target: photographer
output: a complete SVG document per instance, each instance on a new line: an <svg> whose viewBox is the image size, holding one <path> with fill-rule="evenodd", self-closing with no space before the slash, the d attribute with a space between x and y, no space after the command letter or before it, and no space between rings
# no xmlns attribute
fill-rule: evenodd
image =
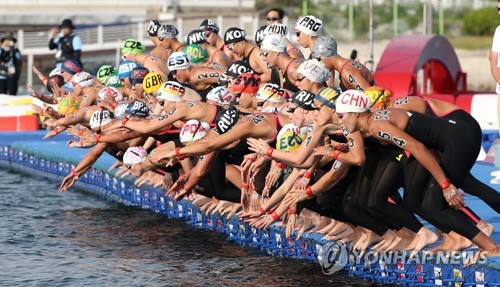
<svg viewBox="0 0 500 287"><path fill-rule="evenodd" d="M6 35L1 39L0 54L0 94L16 95L18 88L18 83L20 76L21 72L22 60L20 51L15 46L17 39L13 37L12 33Z"/></svg>
<svg viewBox="0 0 500 287"><path fill-rule="evenodd" d="M80 37L73 32L75 28L71 20L69 19L64 19L58 29L54 27L50 30L50 34L49 49L51 50L58 49L55 56L56 60L56 67L60 67L63 62L70 59L75 60L82 66L81 58L82 42Z"/></svg>

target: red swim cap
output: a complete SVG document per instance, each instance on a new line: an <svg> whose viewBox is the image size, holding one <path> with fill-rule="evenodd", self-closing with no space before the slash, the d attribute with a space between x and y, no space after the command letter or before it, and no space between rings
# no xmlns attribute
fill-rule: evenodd
<svg viewBox="0 0 500 287"><path fill-rule="evenodd" d="M233 89L234 93L244 93L255 94L259 90L259 86L261 82L261 80L260 76L254 73L248 72L247 72L240 74L233 82Z"/></svg>

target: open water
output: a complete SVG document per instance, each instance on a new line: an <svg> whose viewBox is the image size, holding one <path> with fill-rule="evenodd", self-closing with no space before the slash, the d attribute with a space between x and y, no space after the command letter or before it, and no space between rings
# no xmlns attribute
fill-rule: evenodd
<svg viewBox="0 0 500 287"><path fill-rule="evenodd" d="M253 286L367 286L371 284L338 274L324 276L317 262L272 257L250 248L240 246L229 240L222 234L194 228L179 220L170 219L150 211L127 207L107 202L95 196L73 190L61 194L57 191L58 183L0 169L0 286Z"/></svg>

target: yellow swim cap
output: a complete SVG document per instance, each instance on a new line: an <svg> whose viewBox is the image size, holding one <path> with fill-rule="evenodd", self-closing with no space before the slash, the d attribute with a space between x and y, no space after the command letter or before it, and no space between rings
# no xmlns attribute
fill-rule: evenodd
<svg viewBox="0 0 500 287"><path fill-rule="evenodd" d="M300 133L300 131L294 123L289 123L282 128L278 134L276 144L276 149L280 150L291 151L298 149L305 137L305 135Z"/></svg>
<svg viewBox="0 0 500 287"><path fill-rule="evenodd" d="M373 105L373 107L378 107L382 106L387 102L389 101L393 93L389 90L384 90L383 88L375 86L370 86L372 87L367 88L364 92L369 98Z"/></svg>
<svg viewBox="0 0 500 287"><path fill-rule="evenodd" d="M144 92L149 93L153 93L157 92L157 91L164 82L161 75L151 72L145 76L145 77L143 81L143 88Z"/></svg>
<svg viewBox="0 0 500 287"><path fill-rule="evenodd" d="M74 98L63 98L58 104L58 112L61 114L71 114L78 110L79 104Z"/></svg>

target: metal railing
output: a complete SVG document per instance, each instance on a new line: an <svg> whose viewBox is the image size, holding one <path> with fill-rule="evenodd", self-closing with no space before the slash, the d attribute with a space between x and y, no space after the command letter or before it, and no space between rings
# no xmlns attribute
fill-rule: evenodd
<svg viewBox="0 0 500 287"><path fill-rule="evenodd" d="M148 37L146 30L148 23L144 22L114 25L99 25L93 28L77 29L74 31L81 37L83 44L82 54L92 52L116 49L119 56L120 42L132 37L139 40L147 46L152 44ZM49 31L30 32L19 30L17 33L18 47L27 58L27 83L32 85L33 81L32 67L34 63L35 57L39 56L55 54L55 50L48 50ZM245 29L247 32L249 40L253 40L253 36L260 25L264 25L264 20L259 18L257 14L253 15L243 15L232 17L224 16L218 16L216 20L221 29L221 37L226 29L236 26ZM179 30L178 41L185 42L188 33L194 29L198 28L202 20L198 18L194 19L187 19L179 18L172 22ZM119 57L115 60L119 62ZM293 27L288 28L293 30Z"/></svg>

